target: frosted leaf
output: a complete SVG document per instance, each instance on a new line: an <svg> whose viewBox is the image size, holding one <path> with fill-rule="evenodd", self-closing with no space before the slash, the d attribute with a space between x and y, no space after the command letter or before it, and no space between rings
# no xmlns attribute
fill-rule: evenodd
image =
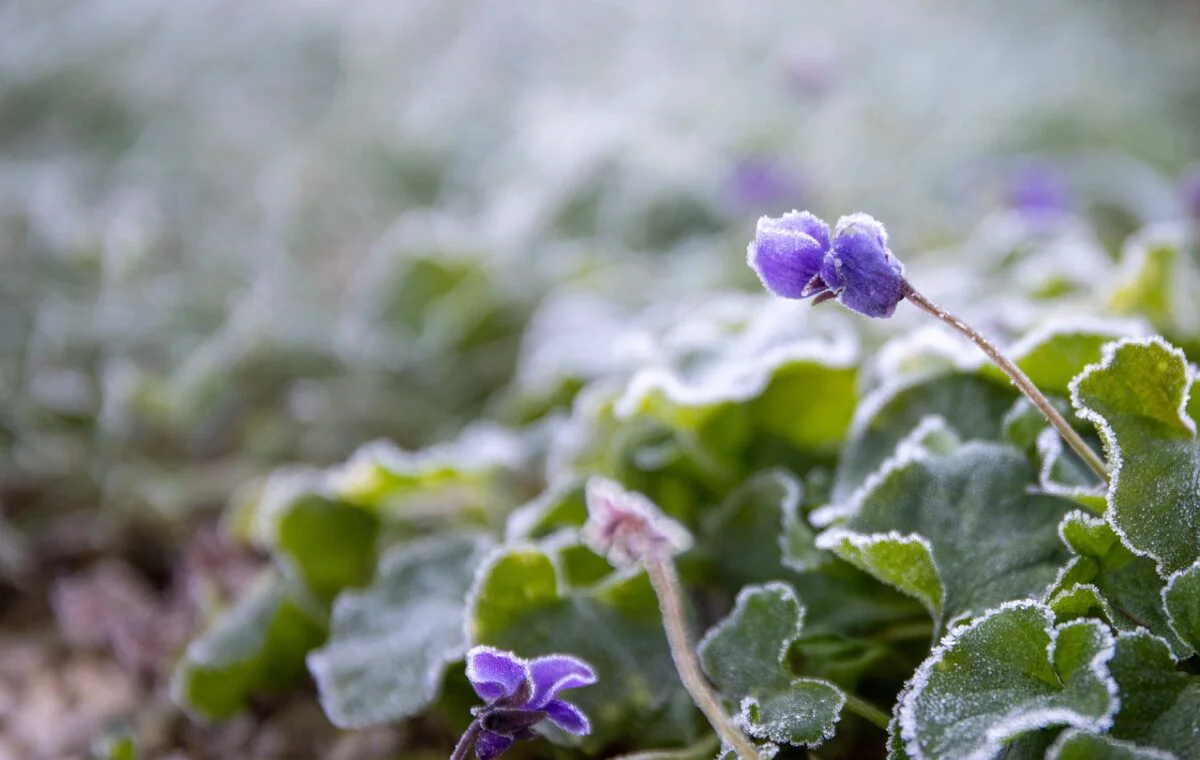
<svg viewBox="0 0 1200 760"><path fill-rule="evenodd" d="M1089 592L1081 591L1072 598L1067 596L1077 589L1090 588L1104 616L1117 631L1130 631L1143 627L1171 641L1179 654L1186 654L1188 647L1174 635L1169 627L1161 596L1165 582L1157 574L1153 560L1135 554L1122 544L1117 535L1103 519L1074 510L1064 518L1058 529L1062 542L1074 555L1046 591L1055 610L1083 612L1085 605L1090 605Z"/></svg>
<svg viewBox="0 0 1200 760"><path fill-rule="evenodd" d="M1200 561L1170 576L1162 592L1162 597L1171 629L1175 635L1184 641L1195 651L1200 651Z"/></svg>
<svg viewBox="0 0 1200 760"><path fill-rule="evenodd" d="M600 582L583 588L570 588L559 556L542 547L519 545L499 549L480 566L468 597L466 630L472 644L484 644L515 652L526 659L565 650L591 664L598 676L598 683L571 695L571 701L591 718L593 733L583 741L585 749L599 747L620 737L639 736L648 742L668 744L691 740L693 727L689 700L682 688L664 636L657 598L644 573L614 573Z"/></svg>
<svg viewBox="0 0 1200 760"><path fill-rule="evenodd" d="M1110 665L1111 671L1120 689L1121 707L1109 733L1114 737L1173 753L1178 759L1200 757L1200 677L1178 669L1167 642L1145 631L1118 635L1115 654Z"/></svg>
<svg viewBox="0 0 1200 760"><path fill-rule="evenodd" d="M913 759L950 757L977 760L999 756L1005 744L1025 734L1047 727L1067 725L1101 732L1111 724L1119 704L1116 685L1107 668L1114 654L1114 640L1103 625L1095 621L1075 621L1054 627L1050 610L1037 602L1008 602L951 631L917 670L899 707L899 720L906 751Z"/></svg>
<svg viewBox="0 0 1200 760"><path fill-rule="evenodd" d="M1046 760L1178 760L1174 754L1151 747L1144 747L1128 742L1100 734L1086 732L1078 729L1069 729L1060 734L1046 754Z"/></svg>
<svg viewBox="0 0 1200 760"><path fill-rule="evenodd" d="M922 601L940 626L1012 599L1039 595L1068 557L1055 532L1059 521L1073 505L1057 497L1028 492L1035 475L1024 457L1013 448L997 443L969 442L948 455L917 455L880 474L864 494L856 511L817 538L819 544L881 580Z"/></svg>
<svg viewBox="0 0 1200 760"><path fill-rule="evenodd" d="M761 425L808 447L818 447L839 441L853 410L853 388L858 344L846 335L836 335L826 339L803 339L749 351L736 345L724 352L689 362L686 368L651 367L635 373L614 405L615 416L622 421L641 414L678 427L680 417L693 416L704 409L728 403L747 404L751 416Z"/></svg>
<svg viewBox="0 0 1200 760"><path fill-rule="evenodd" d="M805 611L791 586L780 581L741 589L731 614L707 632L697 648L705 671L727 701L737 706L735 722L752 737L778 743L815 746L832 736L845 700L843 693L831 683L819 679L794 677L787 663L788 648L801 634Z"/></svg>
<svg viewBox="0 0 1200 760"><path fill-rule="evenodd" d="M1006 348L1006 353L1043 393L1056 396L1067 396L1071 380L1087 366L1100 360L1104 345L1116 339L1145 336L1149 332L1144 322L1132 319L1084 319L1074 318L1050 320L1030 331ZM1007 382L1007 376L991 361L980 363L979 373Z"/></svg>
<svg viewBox="0 0 1200 760"><path fill-rule="evenodd" d="M1138 314L1147 317L1158 331L1170 334L1193 331L1200 317L1200 310L1193 296L1200 283L1200 275L1187 251L1190 236L1184 224L1158 224L1147 227L1129 238L1124 245L1120 267L1113 277L1107 298L1109 309L1118 314Z"/></svg>
<svg viewBox="0 0 1200 760"><path fill-rule="evenodd" d="M510 543L543 537L560 528L571 527L580 528L588 518L583 482L573 479L549 487L533 500L514 510L507 518L505 531L506 541Z"/></svg>
<svg viewBox="0 0 1200 760"><path fill-rule="evenodd" d="M799 513L802 488L794 476L782 469L763 471L752 477L732 492L720 506L703 513L699 530L699 548L714 565L714 571L724 585L733 588L773 580L783 580L791 576L788 570L799 571L811 569L829 557L816 549L812 530Z"/></svg>
<svg viewBox="0 0 1200 760"><path fill-rule="evenodd" d="M360 448L343 464L327 471L325 486L330 492L351 502L381 509L392 509L402 506L411 509L413 505L404 503L424 491L436 493L447 490L478 492L492 474L520 466L528 448L522 436L503 427L489 423L477 423L468 427L453 441L414 451L404 450L387 441L375 441Z"/></svg>
<svg viewBox="0 0 1200 760"><path fill-rule="evenodd" d="M1200 445L1197 441L1195 424L1186 411L1192 377L1184 354L1158 337L1140 341L1125 340L1107 345L1102 363L1090 366L1072 384L1072 401L1081 416L1096 424L1107 450L1111 474L1106 518L1128 548L1155 560L1164 576L1187 567L1200 558Z"/></svg>
<svg viewBox="0 0 1200 760"><path fill-rule="evenodd" d="M970 372L960 371L921 379L904 386L884 386L863 399L857 409L836 471L831 501L842 504L895 450L898 444L926 417L940 416L961 439L998 440L1001 433L1000 420L1016 398L1017 392L1007 385Z"/></svg>
<svg viewBox="0 0 1200 760"><path fill-rule="evenodd" d="M176 667L171 683L172 699L194 716L208 720L226 719L240 711L250 697L259 692L287 688L304 674L304 655L324 639L326 622L321 607L293 582L268 573L232 608L216 619L210 628L190 644Z"/></svg>
<svg viewBox="0 0 1200 760"><path fill-rule="evenodd" d="M864 535L837 528L831 528L818 536L817 547L832 551L845 560L919 601L929 612L932 619L939 622L942 617L945 588L934 560L932 545L918 534L902 535L894 531L888 533Z"/></svg>
<svg viewBox="0 0 1200 760"><path fill-rule="evenodd" d="M465 597L476 570L492 542L480 536L446 536L398 546L382 556L374 581L365 589L343 592L334 603L329 643L308 655L308 666L318 687L321 704L330 720L339 727L352 728L387 722L421 713L438 696L446 667L460 659L470 646L463 629Z"/></svg>
<svg viewBox="0 0 1200 760"><path fill-rule="evenodd" d="M1047 425L1037 436L1036 447L1041 460L1038 479L1039 488L1044 492L1072 500L1086 507L1097 515L1105 510L1104 486L1090 468L1085 465L1074 451L1065 447L1057 430Z"/></svg>
<svg viewBox="0 0 1200 760"><path fill-rule="evenodd" d="M961 441L955 431L942 416L930 415L923 418L896 445L892 453L851 493L840 503L827 504L813 511L809 516L811 523L818 528L827 526L858 513L864 500L892 471L908 464L939 453L944 454L950 453L961 445Z"/></svg>

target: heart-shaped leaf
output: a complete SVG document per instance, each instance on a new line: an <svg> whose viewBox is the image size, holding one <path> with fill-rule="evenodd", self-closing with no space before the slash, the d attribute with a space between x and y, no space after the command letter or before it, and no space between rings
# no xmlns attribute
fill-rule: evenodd
<svg viewBox="0 0 1200 760"><path fill-rule="evenodd" d="M469 647L463 628L465 598L477 568L492 542L478 535L449 535L395 547L382 557L374 581L365 589L343 592L334 603L329 643L308 655L308 666L318 686L322 706L332 722L341 727L359 727L416 715L437 698L446 666L460 659Z"/></svg>
<svg viewBox="0 0 1200 760"><path fill-rule="evenodd" d="M1073 621L1055 627L1050 609L1032 601L1007 603L950 632L917 671L898 709L901 733L908 755L913 758L960 758L974 760L997 757L1008 742L1042 728L1066 725L1100 732L1108 727L1118 706L1117 688L1106 667L1115 649L1109 629L1097 621Z"/></svg>
<svg viewBox="0 0 1200 760"><path fill-rule="evenodd" d="M787 664L787 652L792 642L799 638L803 624L804 610L791 586L779 581L758 586L750 586L742 590L730 615L707 633L699 646L699 654L706 672L725 698L739 709L734 719L750 736L779 744L815 746L832 736L846 698L836 686L824 680L794 677Z"/></svg>
<svg viewBox="0 0 1200 760"><path fill-rule="evenodd" d="M1092 366L1074 381L1072 399L1080 414L1096 424L1108 450L1111 473L1107 520L1132 550L1156 560L1163 575L1183 570L1200 558L1200 480L1195 474L1200 468L1200 443L1196 439L1195 424L1185 410L1191 380L1185 355L1159 338L1142 341L1123 341L1108 345L1102 364Z"/></svg>

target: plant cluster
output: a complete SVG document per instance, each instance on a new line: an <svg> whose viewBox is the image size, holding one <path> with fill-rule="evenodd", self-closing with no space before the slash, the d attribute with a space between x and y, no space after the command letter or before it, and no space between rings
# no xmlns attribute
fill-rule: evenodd
<svg viewBox="0 0 1200 760"><path fill-rule="evenodd" d="M1122 261L1085 293L1128 319L1046 320L1010 342L1011 369L1040 391L1031 402L998 367L936 323L867 352L853 329L859 316L755 297L708 303L683 323L651 313L624 323L567 328L538 348L565 351L582 338L614 352L636 333L653 342L637 359L586 366L551 362L562 371L519 425L478 424L452 442L413 452L374 442L335 468L280 470L234 514L236 526L276 558L258 589L192 644L176 672L175 694L196 716L229 717L253 694L311 672L328 718L348 729L423 715L474 742L479 755L550 756L547 743L513 741L537 735L581 754L669 750L669 757L771 757L817 747L821 757L1194 757L1200 750L1200 495L1194 371L1184 352L1155 331L1192 346L1195 324L1173 320L1199 273L1192 234L1181 226L1147 231L1129 242ZM761 221L748 258L769 289L794 298L826 293L871 316L899 315L917 298L956 329L967 329L909 285L879 223L863 215L848 217L831 238L814 216ZM581 675L565 718L542 706L536 672L493 689L471 658L501 658L516 674L535 672L539 658L566 658ZM1000 266L1053 254L1044 237L1072 234L1069 223L1055 232L1033 225L1043 244L1010 253ZM470 685L486 703L471 721ZM1046 421L1051 408L1068 434Z"/></svg>

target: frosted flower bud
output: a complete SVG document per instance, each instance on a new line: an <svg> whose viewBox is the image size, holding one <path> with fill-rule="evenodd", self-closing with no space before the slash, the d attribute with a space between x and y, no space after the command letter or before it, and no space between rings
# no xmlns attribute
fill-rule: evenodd
<svg viewBox="0 0 1200 760"><path fill-rule="evenodd" d="M837 224L831 249L823 258L820 273L824 283L842 305L866 316L879 318L890 317L902 297L903 266L894 256L887 245L887 234L883 225L867 214L857 213L840 218Z"/></svg>
<svg viewBox="0 0 1200 760"><path fill-rule="evenodd" d="M779 218L763 217L759 219L754 240L750 243L747 253L748 264L757 273L765 288L776 295L786 298L799 299L817 295L826 289L819 275L822 260L830 247L829 229L825 222L809 212L792 211Z"/></svg>
<svg viewBox="0 0 1200 760"><path fill-rule="evenodd" d="M854 214L840 218L831 241L826 223L809 213L793 211L777 219L763 217L758 221L755 238L748 248L748 262L768 290L778 296L795 299L814 297L814 304L835 298L849 309L871 317L890 317L902 296L903 267L887 247L887 234L882 224L865 214Z"/></svg>
<svg viewBox="0 0 1200 760"><path fill-rule="evenodd" d="M651 501L641 494L628 491L613 480L593 476L586 485L586 499L589 516L582 532L582 537L586 545L598 554L604 556L617 568L632 567L654 556L670 556L687 550L692 544L692 537L683 526L663 514Z"/></svg>

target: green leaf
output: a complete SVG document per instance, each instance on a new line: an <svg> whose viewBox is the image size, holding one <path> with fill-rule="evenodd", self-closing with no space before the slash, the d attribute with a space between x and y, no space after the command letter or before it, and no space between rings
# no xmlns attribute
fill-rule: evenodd
<svg viewBox="0 0 1200 760"><path fill-rule="evenodd" d="M1112 474L1108 497L1108 519L1122 539L1133 551L1153 558L1164 575L1184 569L1200 558L1200 480L1195 474L1200 468L1200 450L1195 437L1195 426L1184 410L1191 379L1184 354L1159 338L1142 341L1124 341L1109 345L1102 363L1091 367L1074 382L1072 398L1080 414L1096 424L1107 447Z"/></svg>
<svg viewBox="0 0 1200 760"><path fill-rule="evenodd" d="M613 741L635 739L639 745L686 742L695 738L695 712L682 688L668 649L656 597L644 573L612 575L608 581L582 589L568 589L554 557L542 549L530 546L509 547L492 556L479 570L470 598L466 627L473 644L486 644L513 651L525 658L558 652L579 656L596 668L599 683L571 693L571 698L592 720L593 733L583 741L585 749L594 750Z"/></svg>
<svg viewBox="0 0 1200 760"><path fill-rule="evenodd" d="M843 334L828 339L813 337L766 348L754 342L760 337L749 330L696 355L685 356L679 368L652 367L636 373L615 405L617 419L626 420L636 416L654 419L675 430L698 435L712 451L726 450L712 433L718 432L710 420L729 406L746 415L735 425L740 435L726 427L724 438L744 438L751 428L765 430L804 450L832 449L843 439L854 411L857 349Z"/></svg>
<svg viewBox="0 0 1200 760"><path fill-rule="evenodd" d="M901 734L908 754L917 757L991 758L998 755L1006 743L1042 728L1066 725L1100 732L1108 726L1118 706L1116 687L1105 666L1113 655L1113 639L1105 626L1097 621L1073 621L1054 627L1050 609L1032 601L1009 602L950 632L916 672L898 709Z"/></svg>
<svg viewBox="0 0 1200 760"><path fill-rule="evenodd" d="M802 489L795 477L782 470L770 470L757 474L729 495L723 504L702 516L698 546L712 565L712 577L723 586L734 589L753 583L789 579L795 576L790 570L802 570L820 564L823 554L816 549L812 530L798 513Z"/></svg>
<svg viewBox="0 0 1200 760"><path fill-rule="evenodd" d="M856 370L854 366L836 366L813 360L788 362L779 366L761 395L749 403L751 418L756 427L773 433L802 450L823 450L840 443L846 435L857 403L855 390Z"/></svg>
<svg viewBox="0 0 1200 760"><path fill-rule="evenodd" d="M818 546L828 548L856 566L921 601L941 625L983 611L1002 602L1038 594L1052 581L1068 556L1056 534L1057 524L1073 504L1059 498L1027 491L1036 478L1027 460L1017 450L999 443L969 442L950 455L935 455L917 448L891 465L862 490L860 503L851 505L849 518L818 536Z"/></svg>
<svg viewBox="0 0 1200 760"><path fill-rule="evenodd" d="M457 439L416 451L404 450L386 441L378 441L362 446L345 463L328 471L325 487L331 495L360 506L405 518L442 516L466 510L481 511L485 509L497 476L520 465L528 447L519 435L497 425L478 423L465 429Z"/></svg>
<svg viewBox="0 0 1200 760"><path fill-rule="evenodd" d="M322 599L328 600L345 587L361 585L369 578L375 563L375 543L379 530L379 521L376 516L358 507L313 492L299 494L274 515L274 535L269 543L285 567L295 573L304 584Z"/></svg>
<svg viewBox="0 0 1200 760"><path fill-rule="evenodd" d="M476 570L492 542L479 535L447 535L395 547L382 557L374 581L365 589L343 592L334 603L330 641L308 655L308 666L316 682L323 708L333 724L347 728L360 727L418 714L438 697L446 666L462 658L469 646L463 628L465 599Z"/></svg>
<svg viewBox="0 0 1200 760"><path fill-rule="evenodd" d="M1104 520L1076 511L1067 515L1058 528L1062 540L1075 556L1071 559L1049 591L1056 614L1060 614L1068 595L1076 588L1090 588L1109 623L1119 631L1130 631L1143 626L1163 638L1175 639L1169 627L1161 596L1164 583L1157 573L1153 561L1135 554L1122 544L1116 534ZM1180 654L1186 653L1187 647L1177 640L1175 644ZM1078 609L1084 597L1076 597L1073 607Z"/></svg>
<svg viewBox="0 0 1200 760"><path fill-rule="evenodd" d="M1175 756L1153 748L1143 747L1108 736L1081 731L1077 729L1070 729L1063 732L1051 747L1046 756L1046 760L1172 760Z"/></svg>
<svg viewBox="0 0 1200 760"><path fill-rule="evenodd" d="M1163 592L1163 598L1171 628L1176 635L1190 646L1193 651L1200 651L1200 561L1188 568L1171 576Z"/></svg>
<svg viewBox="0 0 1200 760"><path fill-rule="evenodd" d="M560 486L548 489L532 501L513 511L507 519L505 534L509 542L543 538L562 528L577 529L585 523L588 517L583 480L575 478Z"/></svg>
<svg viewBox="0 0 1200 760"><path fill-rule="evenodd" d="M1009 356L1040 390L1049 395L1067 396L1070 384L1074 377L1088 366L1101 360L1103 346L1111 341L1138 333L1140 325L1130 322L1108 322L1096 321L1089 324L1071 325L1053 325L1026 335L1009 349ZM1001 382L1008 382L1008 376L992 362L981 364L980 373Z"/></svg>
<svg viewBox="0 0 1200 760"><path fill-rule="evenodd" d="M845 702L845 696L836 686L824 680L794 677L786 662L789 646L800 636L805 611L791 586L780 581L742 589L731 614L707 633L699 646L698 652L706 672L728 702L739 707L735 721L752 737L777 743L814 746L831 737Z"/></svg>
<svg viewBox="0 0 1200 760"><path fill-rule="evenodd" d="M1200 757L1200 677L1178 671L1168 643L1145 631L1119 635L1110 669L1120 689L1121 706L1110 731L1114 737L1174 753L1179 758Z"/></svg>
<svg viewBox="0 0 1200 760"><path fill-rule="evenodd" d="M326 633L326 616L296 583L266 574L250 593L240 600L236 606L215 621L211 628L190 644L176 668L172 682L172 697L188 712L203 719L218 720L232 716L244 707L248 698L261 691L288 689L304 675L304 655L323 641Z"/></svg>
<svg viewBox="0 0 1200 760"><path fill-rule="evenodd" d="M980 376L972 372L960 371L923 379L902 387L886 386L863 399L859 406L837 469L832 497L835 503L849 500L852 492L893 455L898 445L919 423L931 416L941 417L961 440L999 440L1002 431L1000 422L1018 394L1008 384Z"/></svg>
<svg viewBox="0 0 1200 760"><path fill-rule="evenodd" d="M1130 238L1126 244L1123 256L1121 281L1109 296L1109 306L1115 314L1140 314L1149 319L1158 330L1170 330L1180 324L1195 324L1189 317L1196 316L1189 308L1196 277L1181 250L1182 241L1177 235L1166 232L1165 228L1151 228ZM1190 311L1180 315L1181 307Z"/></svg>
<svg viewBox="0 0 1200 760"><path fill-rule="evenodd" d="M928 610L933 620L942 621L943 604L946 592L933 558L933 550L928 540L917 534L904 535L894 532L867 535L833 527L820 536L820 546L831 550L843 559L919 601Z"/></svg>

